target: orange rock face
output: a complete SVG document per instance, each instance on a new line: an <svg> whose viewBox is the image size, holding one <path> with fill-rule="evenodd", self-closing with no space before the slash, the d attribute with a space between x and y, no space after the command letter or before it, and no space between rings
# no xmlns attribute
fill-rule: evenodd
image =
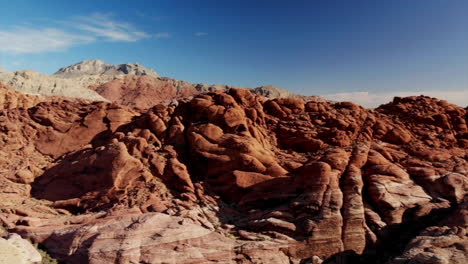
<svg viewBox="0 0 468 264"><path fill-rule="evenodd" d="M455 223L440 222L440 218L454 212L458 217L466 216L459 206L466 199L468 158L467 110L430 97L399 98L374 110L368 110L351 103L306 102L296 98L263 99L242 88L225 91L201 94L174 104L160 104L142 112L107 103L86 103L77 101L43 102L27 109L5 109L0 112L0 129L3 133L1 155L1 221L13 231L44 245L52 255L68 263L235 263L317 263L330 257L332 261L370 260L375 263L391 260L398 261L397 256L411 239L416 239L419 232L424 236L452 234L443 225L460 231L459 240L450 240L458 256L466 256L466 248L457 246L460 241L466 243L466 225L453 216ZM116 80L116 90L132 79ZM401 259L414 254L405 250ZM450 249L443 248L438 251L449 255Z"/></svg>
<svg viewBox="0 0 468 264"><path fill-rule="evenodd" d="M41 100L39 97L29 95L21 94L13 90L9 87L1 83L0 84L0 110L5 109L23 108L27 108L33 106Z"/></svg>
<svg viewBox="0 0 468 264"><path fill-rule="evenodd" d="M99 86L91 86L90 88L94 90L105 98L113 102L123 105L142 108L148 108L163 102L169 102L176 99L188 97L199 93L190 83L173 79L161 77L158 78L144 75L140 76L129 75L106 83Z"/></svg>

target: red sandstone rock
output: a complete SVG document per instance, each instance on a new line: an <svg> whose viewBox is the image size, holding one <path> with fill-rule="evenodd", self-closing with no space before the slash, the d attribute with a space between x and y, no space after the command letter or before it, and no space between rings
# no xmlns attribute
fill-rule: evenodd
<svg viewBox="0 0 468 264"><path fill-rule="evenodd" d="M8 107L0 112L1 150L0 205L2 225L14 228L19 233L45 245L58 258L71 263L136 262L157 263L168 262L185 263L236 262L243 263L297 263L328 258L349 252L364 254L387 243L400 243L390 239L392 228L414 224L457 206L464 201L467 189L468 152L465 144L467 113L465 109L428 97L396 98L393 102L371 111L351 103L304 102L300 99L276 99L267 101L241 88L227 91L202 94L175 104L157 105L140 113L117 105L79 101L48 101L28 106L24 109ZM446 249L434 242L434 254L466 254L465 237L457 236ZM422 236L452 235L444 226L431 228ZM450 226L466 231L460 219L461 212ZM122 83L141 80L116 80L118 90Z"/></svg>
<svg viewBox="0 0 468 264"><path fill-rule="evenodd" d="M19 93L13 90L9 87L1 83L0 84L0 109L28 108L32 106L33 106L40 101L41 101L41 98L37 96L28 95Z"/></svg>
<svg viewBox="0 0 468 264"><path fill-rule="evenodd" d="M105 98L111 101L119 104L142 108L149 108L159 103L172 101L173 100L198 94L198 92L193 85L189 83L168 78L148 76L146 75L141 76L129 75L122 78L111 81L98 86L91 86L90 88L98 93Z"/></svg>

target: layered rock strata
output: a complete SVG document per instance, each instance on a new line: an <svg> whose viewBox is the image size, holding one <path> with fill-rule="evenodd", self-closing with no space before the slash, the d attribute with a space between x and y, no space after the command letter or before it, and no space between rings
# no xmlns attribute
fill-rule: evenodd
<svg viewBox="0 0 468 264"><path fill-rule="evenodd" d="M41 102L29 108L11 108L0 111L1 142L0 161L0 219L6 228L46 247L53 256L69 263L318 263L322 260L370 259L374 262L397 261L424 252L423 259L452 252L461 260L466 260L466 225L456 217L466 218L463 208L467 186L468 133L466 109L429 97L399 98L374 110L367 110L353 103L307 102L299 98L282 98L266 100L244 89L230 89L225 92L211 92L173 103L157 105L141 112L126 107L104 102L64 101ZM416 239L432 235L433 254L427 253ZM402 238L407 227L423 232L408 244ZM453 214L453 223L440 222L438 217ZM390 245L402 248L390 254L380 253ZM443 237L451 236L446 248Z"/></svg>

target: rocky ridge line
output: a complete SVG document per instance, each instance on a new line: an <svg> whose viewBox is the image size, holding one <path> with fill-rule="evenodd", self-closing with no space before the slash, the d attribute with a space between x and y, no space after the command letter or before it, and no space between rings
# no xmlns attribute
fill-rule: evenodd
<svg viewBox="0 0 468 264"><path fill-rule="evenodd" d="M80 62L60 69L54 74L50 76L29 70L10 72L0 70L0 81L21 92L36 95L59 96L100 101L109 101L124 105L146 109L158 103L166 103L196 94L214 91L225 91L236 87L225 85L196 84L160 76L153 70L136 63L112 65L100 60L94 59ZM324 99L317 96L302 96L274 86L269 85L250 89L252 92L269 99L282 97L295 98L302 98L308 101L324 101Z"/></svg>
<svg viewBox="0 0 468 264"><path fill-rule="evenodd" d="M149 76L125 76L100 85L92 85L88 87L95 91L108 100L119 104L147 109L159 103L163 103L167 104L183 98L191 98L198 94L216 91L221 92L225 92L236 87L224 85L217 85L195 84L165 77L160 77L156 78ZM272 99L281 97L292 98L301 98L307 101L325 101L325 99L315 96L301 96L280 88L272 86L264 86L255 88L249 90L253 93L259 95L267 99Z"/></svg>
<svg viewBox="0 0 468 264"><path fill-rule="evenodd" d="M74 78L81 77L85 75L109 75L113 76L122 75L135 75L146 76L159 77L159 75L152 69L147 68L137 63L131 63L115 65L109 64L103 61L95 59L87 60L65 67L59 69L53 76L64 78Z"/></svg>

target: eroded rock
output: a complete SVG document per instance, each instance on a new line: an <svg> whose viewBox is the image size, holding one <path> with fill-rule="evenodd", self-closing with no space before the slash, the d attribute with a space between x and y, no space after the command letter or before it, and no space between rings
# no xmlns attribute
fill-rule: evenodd
<svg viewBox="0 0 468 264"><path fill-rule="evenodd" d="M1 140L5 147L1 151L0 203L2 224L52 250L53 256L71 263L133 262L156 263L168 262L183 263L237 262L242 263L304 263L330 258L355 258L383 245L400 242L390 240L392 233L439 213L460 208L467 191L467 150L463 140L466 135L466 109L425 97L397 98L391 103L371 111L351 103L307 102L296 98L266 100L243 89L231 89L224 92L216 91L181 100L176 104L160 104L140 112L114 104L77 101L47 101L22 108L6 108L0 112ZM466 251L462 213L452 218L455 223L435 225L407 246L416 248L428 238L430 251L416 251L424 259L449 259L450 251L460 258ZM389 256L382 254L373 260L386 261ZM415 257L408 251L402 258Z"/></svg>

